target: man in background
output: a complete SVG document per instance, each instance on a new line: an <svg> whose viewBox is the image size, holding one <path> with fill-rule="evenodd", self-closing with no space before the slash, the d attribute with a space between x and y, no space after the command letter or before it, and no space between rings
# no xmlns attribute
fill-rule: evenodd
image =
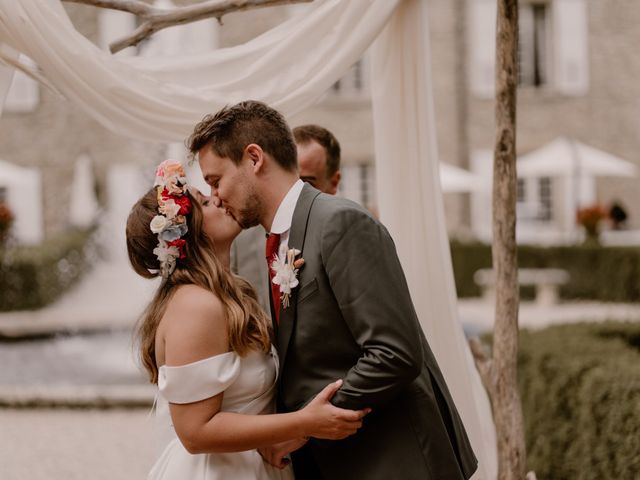
<svg viewBox="0 0 640 480"><path fill-rule="evenodd" d="M303 125L293 129L292 133L297 146L298 164L300 178L322 192L333 195L337 193L339 183L341 178L340 167L340 157L341 151L339 143L332 133L325 128L315 125Z"/></svg>
<svg viewBox="0 0 640 480"><path fill-rule="evenodd" d="M300 178L322 192L332 195L336 195L341 177L340 166L341 149L338 141L330 131L318 125L309 124L296 127L292 131L297 148L297 159ZM231 253L231 270L249 281L256 290L261 305L266 311L270 312L269 288L267 264L265 258L265 237L266 233L263 227L259 225L242 231L233 243Z"/></svg>

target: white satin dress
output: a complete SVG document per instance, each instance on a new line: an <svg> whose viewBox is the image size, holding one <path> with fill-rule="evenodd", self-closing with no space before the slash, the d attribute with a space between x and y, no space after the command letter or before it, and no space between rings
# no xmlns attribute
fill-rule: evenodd
<svg viewBox="0 0 640 480"><path fill-rule="evenodd" d="M156 417L166 446L148 475L148 480L292 480L293 476L291 467L281 470L268 465L255 450L230 453L191 454L182 445L173 428L169 411L169 402L183 404L199 401L224 392L221 411L253 415L273 413L278 365L278 357L272 346L271 353L251 352L243 358L231 351L179 367L160 366L158 382L159 391L156 406Z"/></svg>

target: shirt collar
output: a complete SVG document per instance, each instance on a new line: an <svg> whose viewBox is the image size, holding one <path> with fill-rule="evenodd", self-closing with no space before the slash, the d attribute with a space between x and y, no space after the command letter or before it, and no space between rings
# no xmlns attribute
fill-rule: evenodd
<svg viewBox="0 0 640 480"><path fill-rule="evenodd" d="M271 233L282 234L288 231L291 227L294 211L303 187L305 183L301 180L297 180L284 197L276 212L271 229Z"/></svg>

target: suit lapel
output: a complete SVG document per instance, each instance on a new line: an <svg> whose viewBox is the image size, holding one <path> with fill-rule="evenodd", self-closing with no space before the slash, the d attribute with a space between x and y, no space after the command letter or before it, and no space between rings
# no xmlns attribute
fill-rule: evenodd
<svg viewBox="0 0 640 480"><path fill-rule="evenodd" d="M320 192L306 183L302 190L294 211L288 243L288 249L296 248L302 252L297 258L303 257L303 250L308 221L311 208L313 202ZM281 306L279 324L277 331L277 349L279 354L281 367L284 364L290 340L297 318L297 293L300 285L292 290L289 307L285 308Z"/></svg>

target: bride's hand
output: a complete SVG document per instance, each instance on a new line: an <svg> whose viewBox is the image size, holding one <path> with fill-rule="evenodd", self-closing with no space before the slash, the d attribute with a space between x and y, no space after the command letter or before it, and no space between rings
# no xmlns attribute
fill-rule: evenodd
<svg viewBox="0 0 640 480"><path fill-rule="evenodd" d="M284 457L294 451L302 447L308 440L308 438L297 438L299 439L290 440L266 447L257 449L258 451L265 461L275 467L281 469L285 468L290 463L290 459Z"/></svg>
<svg viewBox="0 0 640 480"><path fill-rule="evenodd" d="M362 420L365 415L370 412L370 409L358 410L348 410L339 408L331 404L330 400L342 385L342 379L328 385L310 402L299 413L304 416L305 436L323 439L336 440L343 439L355 433L362 425Z"/></svg>

